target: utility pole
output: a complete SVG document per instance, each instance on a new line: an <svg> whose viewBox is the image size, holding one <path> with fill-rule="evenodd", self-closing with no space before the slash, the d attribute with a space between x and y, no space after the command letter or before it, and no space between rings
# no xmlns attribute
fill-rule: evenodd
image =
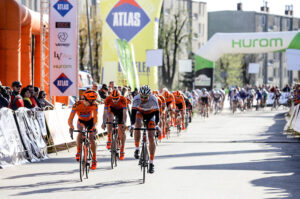
<svg viewBox="0 0 300 199"><path fill-rule="evenodd" d="M94 78L93 67L92 52L91 40L90 29L89 10L88 12L89 8L88 10L89 6L88 5L88 0L86 0L86 15L87 21L88 31L89 47L89 51L90 63L89 61L90 65L90 69L92 77Z"/></svg>

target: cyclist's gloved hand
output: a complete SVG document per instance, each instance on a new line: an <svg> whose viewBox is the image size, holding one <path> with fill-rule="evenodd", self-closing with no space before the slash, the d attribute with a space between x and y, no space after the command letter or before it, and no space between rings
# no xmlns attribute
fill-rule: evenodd
<svg viewBox="0 0 300 199"><path fill-rule="evenodd" d="M74 127L70 127L69 130L70 136L73 141L73 135Z"/></svg>
<svg viewBox="0 0 300 199"><path fill-rule="evenodd" d="M131 134L130 134L132 138L132 134L134 129L134 125L131 125L129 128L129 130Z"/></svg>
<svg viewBox="0 0 300 199"><path fill-rule="evenodd" d="M106 128L106 124L104 123L102 123L101 127L104 131Z"/></svg>

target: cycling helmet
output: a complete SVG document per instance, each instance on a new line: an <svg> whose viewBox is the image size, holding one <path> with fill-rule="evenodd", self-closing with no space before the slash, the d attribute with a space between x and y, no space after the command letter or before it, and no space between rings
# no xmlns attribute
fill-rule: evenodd
<svg viewBox="0 0 300 199"><path fill-rule="evenodd" d="M91 101L89 100L93 100L93 101L97 99L98 95L95 91L91 90L87 90L89 91L85 91L83 94L83 95L84 100Z"/></svg>
<svg viewBox="0 0 300 199"><path fill-rule="evenodd" d="M140 93L141 95L145 95L149 96L151 93L151 88L147 85L145 85L140 88Z"/></svg>
<svg viewBox="0 0 300 199"><path fill-rule="evenodd" d="M206 88L202 88L202 92L206 92L208 90Z"/></svg>
<svg viewBox="0 0 300 199"><path fill-rule="evenodd" d="M174 91L173 93L175 97L177 97L181 95L179 91Z"/></svg>
<svg viewBox="0 0 300 199"><path fill-rule="evenodd" d="M118 90L116 88L115 91L114 89L110 95L112 98L116 99L120 98L120 94Z"/></svg>
<svg viewBox="0 0 300 199"><path fill-rule="evenodd" d="M170 94L169 93L169 92L165 90L163 93L163 96L166 98L168 98Z"/></svg>

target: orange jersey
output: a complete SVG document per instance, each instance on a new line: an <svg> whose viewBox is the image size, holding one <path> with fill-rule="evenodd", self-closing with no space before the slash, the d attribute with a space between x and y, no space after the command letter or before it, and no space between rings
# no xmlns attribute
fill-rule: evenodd
<svg viewBox="0 0 300 199"><path fill-rule="evenodd" d="M161 99L163 107L166 105L166 101L164 96L161 95L157 96Z"/></svg>
<svg viewBox="0 0 300 199"><path fill-rule="evenodd" d="M186 106L184 97L181 95L177 97L175 97L175 103L178 104L182 104L184 110L185 108L186 110Z"/></svg>
<svg viewBox="0 0 300 199"><path fill-rule="evenodd" d="M68 120L68 124L71 126L73 122L73 119L76 113L77 113L78 117L78 119L85 121L88 121L92 119L93 117L94 123L93 121L94 125L96 125L98 120L98 105L95 103L91 104L93 105L85 106L83 100L79 100L73 105L71 113Z"/></svg>
<svg viewBox="0 0 300 199"><path fill-rule="evenodd" d="M173 94L171 93L169 93L169 96L167 98L165 97L166 102L167 106L168 104L172 104L174 108L175 106L175 99Z"/></svg>
<svg viewBox="0 0 300 199"><path fill-rule="evenodd" d="M124 96L120 96L120 98L118 102L117 103L113 103L112 98L113 97L109 96L105 99L104 103L105 107L104 108L110 111L110 108L119 109L127 109L127 100Z"/></svg>

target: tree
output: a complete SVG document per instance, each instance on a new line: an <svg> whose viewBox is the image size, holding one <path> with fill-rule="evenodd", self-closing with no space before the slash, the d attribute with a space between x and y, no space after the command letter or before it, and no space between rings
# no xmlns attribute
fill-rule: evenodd
<svg viewBox="0 0 300 199"><path fill-rule="evenodd" d="M216 62L215 67L214 76L214 80L216 83L220 83L225 87L232 85L242 86L243 82L241 79L242 67L242 54L235 55L231 54L227 54L225 55L224 55Z"/></svg>
<svg viewBox="0 0 300 199"><path fill-rule="evenodd" d="M262 61L263 57L260 57L260 59L258 54L247 54L243 56L242 63L242 77L243 83L244 85L255 84L254 79L255 76L252 74L250 74L248 73L249 63L256 63L260 61Z"/></svg>
<svg viewBox="0 0 300 199"><path fill-rule="evenodd" d="M86 21L84 17L80 17L79 32L79 66L80 70L86 70L85 66L86 64L84 59L86 54L88 38L87 39L87 34Z"/></svg>
<svg viewBox="0 0 300 199"><path fill-rule="evenodd" d="M178 59L178 54L180 50L180 45L184 39L190 35L184 33L184 28L189 18L182 16L179 11L178 13L171 15L170 21L169 19L167 23L165 23L163 14L161 17L160 22L159 42L159 48L162 49L164 53L162 69L162 82L163 86L168 87L166 88L172 89L174 77L175 77Z"/></svg>

